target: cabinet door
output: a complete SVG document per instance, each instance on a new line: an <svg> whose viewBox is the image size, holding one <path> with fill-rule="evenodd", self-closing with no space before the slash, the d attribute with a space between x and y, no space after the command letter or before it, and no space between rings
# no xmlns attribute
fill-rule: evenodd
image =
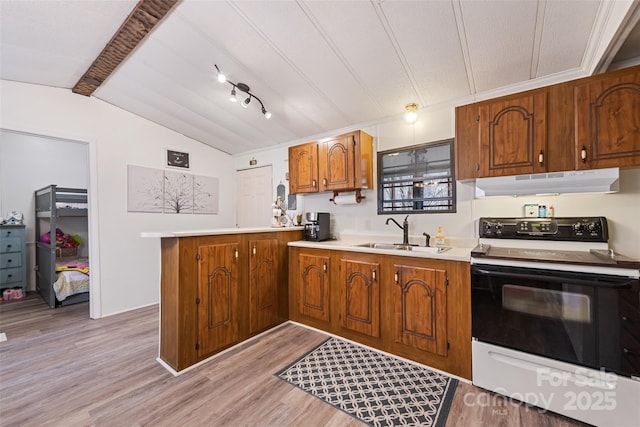
<svg viewBox="0 0 640 427"><path fill-rule="evenodd" d="M318 185L318 144L316 142L290 147L289 148L289 188L290 194L317 192L319 188Z"/></svg>
<svg viewBox="0 0 640 427"><path fill-rule="evenodd" d="M640 67L634 67L629 70L588 79L575 87L575 114L576 132L575 132L578 169L635 166L640 165Z"/></svg>
<svg viewBox="0 0 640 427"><path fill-rule="evenodd" d="M342 259L340 267L340 323L342 327L374 337L380 337L380 311L379 302L380 298L378 277L380 264Z"/></svg>
<svg viewBox="0 0 640 427"><path fill-rule="evenodd" d="M321 143L319 149L320 191L343 190L356 188L355 175L355 143L354 135L351 133Z"/></svg>
<svg viewBox="0 0 640 427"><path fill-rule="evenodd" d="M300 284L299 289L299 312L301 315L328 322L330 320L329 281L329 258L322 256L315 256L304 254L300 254L299 259Z"/></svg>
<svg viewBox="0 0 640 427"><path fill-rule="evenodd" d="M254 333L264 329L277 323L278 319L278 239L249 240L249 333Z"/></svg>
<svg viewBox="0 0 640 427"><path fill-rule="evenodd" d="M199 300L198 309L198 356L202 357L239 340L238 313L238 243L233 243L198 246L198 254L200 258L198 265L198 296Z"/></svg>
<svg viewBox="0 0 640 427"><path fill-rule="evenodd" d="M447 356L446 293L446 286L447 276L445 270L406 266L394 265L395 272L394 277L393 297L395 316L395 341L416 348L443 356Z"/></svg>
<svg viewBox="0 0 640 427"><path fill-rule="evenodd" d="M518 97L495 101L480 105L479 109L480 121L480 135L481 157L479 176L485 177L537 173L546 171L545 161L547 140L546 113L547 93L538 91Z"/></svg>
<svg viewBox="0 0 640 427"><path fill-rule="evenodd" d="M456 180L462 180L473 179L477 178L480 168L480 155L479 151L480 147L479 136L479 123L480 117L477 103L464 106L457 107L455 111L456 122L455 125L455 156Z"/></svg>

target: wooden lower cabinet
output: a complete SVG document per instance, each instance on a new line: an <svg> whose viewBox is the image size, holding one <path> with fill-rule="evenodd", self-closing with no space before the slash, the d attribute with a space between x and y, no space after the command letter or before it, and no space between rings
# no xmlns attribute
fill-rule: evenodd
<svg viewBox="0 0 640 427"><path fill-rule="evenodd" d="M302 239L302 230L259 233L171 238L161 238L161 254L162 260L160 307L160 358L178 372L226 348L287 320L289 316L287 279L288 275L287 248L288 242Z"/></svg>
<svg viewBox="0 0 640 427"><path fill-rule="evenodd" d="M394 354L446 371L471 380L471 337L470 278L469 263L426 258L379 255L366 253L291 247L289 252L290 266L290 316L291 320ZM328 276L322 270L326 261ZM310 310L322 305L322 310Z"/></svg>
<svg viewBox="0 0 640 427"><path fill-rule="evenodd" d="M301 253L297 259L298 265L298 273L299 287L297 291L297 304L300 315L328 323L330 320L330 300L329 257L312 254Z"/></svg>
<svg viewBox="0 0 640 427"><path fill-rule="evenodd" d="M254 333L265 329L278 323L278 295L279 281L278 240L269 238L262 239L250 239L249 245L249 332Z"/></svg>
<svg viewBox="0 0 640 427"><path fill-rule="evenodd" d="M394 264L394 283L392 297L394 305L394 342L443 356L447 355L447 277L447 270L421 267L416 267Z"/></svg>
<svg viewBox="0 0 640 427"><path fill-rule="evenodd" d="M342 328L373 337L380 338L380 297L378 277L380 266L378 262L357 261L346 256L340 260L340 279L338 283L340 290L340 309L339 320Z"/></svg>
<svg viewBox="0 0 640 427"><path fill-rule="evenodd" d="M212 353L239 340L239 309L238 305L239 283L239 242L232 243L212 244L197 245L198 284L198 295L196 299L198 318L198 341L196 345L197 355L201 357Z"/></svg>

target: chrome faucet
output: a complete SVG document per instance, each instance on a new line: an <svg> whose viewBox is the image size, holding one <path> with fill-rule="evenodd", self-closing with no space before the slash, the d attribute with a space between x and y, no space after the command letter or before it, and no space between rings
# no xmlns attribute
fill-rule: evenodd
<svg viewBox="0 0 640 427"><path fill-rule="evenodd" d="M390 217L386 220L385 224L388 225L390 220L391 221L396 224L399 228L403 230L403 245L409 245L408 239L409 231L408 214L404 219L402 227L395 219L394 219Z"/></svg>

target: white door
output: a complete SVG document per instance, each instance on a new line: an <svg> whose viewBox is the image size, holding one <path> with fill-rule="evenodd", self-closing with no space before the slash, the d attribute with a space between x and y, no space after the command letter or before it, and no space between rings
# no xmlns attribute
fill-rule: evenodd
<svg viewBox="0 0 640 427"><path fill-rule="evenodd" d="M271 224L273 198L272 177L272 166L261 167L237 171L237 180L236 187L237 191L236 222L237 227L269 227Z"/></svg>

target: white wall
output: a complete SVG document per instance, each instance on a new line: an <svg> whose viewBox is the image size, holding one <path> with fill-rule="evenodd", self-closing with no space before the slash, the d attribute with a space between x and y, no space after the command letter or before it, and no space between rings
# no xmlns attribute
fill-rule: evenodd
<svg viewBox="0 0 640 427"><path fill-rule="evenodd" d="M97 317L116 313L159 302L160 252L160 239L142 239L140 233L146 231L175 230L232 227L235 219L235 176L231 156L94 98L74 94L69 90L0 80L0 128L10 130L86 142L89 144L89 189L91 226L95 233L91 237L97 255L92 254L92 280L100 284L99 306L92 305L92 316ZM163 169L166 147L191 153L191 173L218 177L220 188L219 215L208 215L127 213L127 164ZM2 185L2 200L11 200L13 190Z"/></svg>
<svg viewBox="0 0 640 427"><path fill-rule="evenodd" d="M523 215L524 203L535 203L554 205L556 216L590 215L608 217L610 233L610 247L622 254L640 260L640 224L636 221L640 211L640 168L621 170L621 189L619 193L611 194L566 195L542 197L491 197L483 199L475 199L475 181L457 182L457 214L427 214L411 215L409 219L411 242L424 244L422 233L426 232L434 236L438 226L442 225L447 239L468 239L477 238L477 219L483 216L515 217ZM414 127L403 122L402 115L378 124L363 126L362 129L374 136L374 147L378 151L453 138L455 134L455 107L452 105L444 108L419 110L419 118ZM375 191L365 191L365 201L356 205L335 205L329 202L332 193L298 195L299 210L306 212L315 211L331 213L333 234L387 235L402 238L402 232L394 225L385 225L386 215L377 215L377 195ZM255 158L259 164L273 164L275 185L288 169L287 146L307 141L294 141L278 147L234 156L236 169L246 168L250 159ZM404 215L395 215L396 220L404 219ZM322 136L330 136L338 133L334 132ZM374 182L376 174L374 163Z"/></svg>

